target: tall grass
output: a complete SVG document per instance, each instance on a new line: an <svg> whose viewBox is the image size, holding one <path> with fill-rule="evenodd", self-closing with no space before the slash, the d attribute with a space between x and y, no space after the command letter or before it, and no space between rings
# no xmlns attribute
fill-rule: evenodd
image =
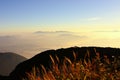
<svg viewBox="0 0 120 80"><path fill-rule="evenodd" d="M28 73L25 74L27 75L25 79L22 80L120 80L120 71L117 69L120 68L120 59L116 57L112 56L113 58L113 59L111 62L105 54L103 58L102 57L102 62L101 59L100 54L96 52L96 54L95 58L90 59L90 56L89 51L88 51L84 58L84 60L78 60L77 62L75 53L73 53L74 59L74 61L72 61L68 58L66 57L65 56L63 62L61 63L60 64L60 60L56 55L56 59L54 59L50 54L51 62L52 62L51 67L49 70L45 70L47 69L42 65L41 66L41 72L38 67L33 67L32 72ZM86 58L87 56L87 60Z"/></svg>

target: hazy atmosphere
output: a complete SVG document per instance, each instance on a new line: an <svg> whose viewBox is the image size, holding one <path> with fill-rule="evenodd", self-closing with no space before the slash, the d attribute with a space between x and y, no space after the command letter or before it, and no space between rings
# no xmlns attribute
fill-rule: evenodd
<svg viewBox="0 0 120 80"><path fill-rule="evenodd" d="M120 48L120 18L120 0L0 0L0 52L14 52L18 54L22 55L28 58L29 58L42 51L50 49L64 48L68 47L77 46L94 46L109 47L113 47Z"/></svg>

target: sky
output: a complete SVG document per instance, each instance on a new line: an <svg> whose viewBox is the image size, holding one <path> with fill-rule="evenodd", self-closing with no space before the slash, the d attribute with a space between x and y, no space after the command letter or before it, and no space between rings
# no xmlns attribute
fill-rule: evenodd
<svg viewBox="0 0 120 80"><path fill-rule="evenodd" d="M50 49L54 49L71 47L76 46L82 47L83 46L92 46L109 47L113 47L120 48L120 21L120 0L0 0L0 52L14 52L18 54L22 55L28 58L29 58L43 51Z"/></svg>

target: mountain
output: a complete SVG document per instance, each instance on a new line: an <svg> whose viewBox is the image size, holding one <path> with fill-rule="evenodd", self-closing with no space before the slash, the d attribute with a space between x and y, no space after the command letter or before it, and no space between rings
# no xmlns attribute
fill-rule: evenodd
<svg viewBox="0 0 120 80"><path fill-rule="evenodd" d="M48 50L38 54L33 57L32 58L25 61L16 66L16 68L11 72L9 78L10 76L11 80L22 80L22 77L25 77L26 72L30 72L34 66L37 67L39 67L41 70L41 66L39 65L43 65L46 69L49 69L51 64L51 60L50 55L54 58L55 61L57 61L56 59L56 55L60 60L60 63L62 63L64 58L66 57L70 59L72 61L74 60L74 56L73 54L74 52L76 56L76 60L82 59L81 60L85 57L85 56L88 50L89 52L91 57L89 58L92 58L96 56L96 53L100 53L100 56L103 57L105 55L107 55L109 59L112 59L112 56L120 57L120 49L118 48L111 48L95 47L73 47L69 48L65 48L65 49L63 48L55 50Z"/></svg>
<svg viewBox="0 0 120 80"><path fill-rule="evenodd" d="M17 65L21 62L26 60L28 59L24 57L14 53L8 52L4 53L0 53L0 75L8 76L10 73L11 71L12 73L12 69L13 71L16 66Z"/></svg>

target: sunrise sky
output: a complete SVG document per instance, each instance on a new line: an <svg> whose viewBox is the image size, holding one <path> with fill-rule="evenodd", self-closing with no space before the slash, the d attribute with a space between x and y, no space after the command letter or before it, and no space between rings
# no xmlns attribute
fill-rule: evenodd
<svg viewBox="0 0 120 80"><path fill-rule="evenodd" d="M22 55L28 58L29 58L42 51L50 49L54 49L70 47L77 46L90 46L111 47L115 47L120 48L120 18L120 0L0 0L0 52L14 52L18 54Z"/></svg>

